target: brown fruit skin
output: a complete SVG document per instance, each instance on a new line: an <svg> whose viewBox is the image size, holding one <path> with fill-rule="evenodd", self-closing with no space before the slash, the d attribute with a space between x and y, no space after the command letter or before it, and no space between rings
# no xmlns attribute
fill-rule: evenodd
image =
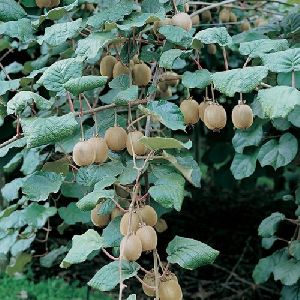
<svg viewBox="0 0 300 300"><path fill-rule="evenodd" d="M159 81L157 85L158 90L161 91L166 91L168 90L168 86L166 82L164 81Z"/></svg>
<svg viewBox="0 0 300 300"><path fill-rule="evenodd" d="M217 131L224 128L226 124L227 118L225 109L220 105L216 104L211 104L205 109L204 116L204 122L207 127L212 130Z"/></svg>
<svg viewBox="0 0 300 300"><path fill-rule="evenodd" d="M94 163L96 156L95 150L88 141L80 141L74 146L73 151L73 159L76 165L81 166L86 166L91 164Z"/></svg>
<svg viewBox="0 0 300 300"><path fill-rule="evenodd" d="M140 238L142 245L142 250L145 251L150 251L156 249L157 245L157 235L153 227L147 225L142 227L137 230L136 235Z"/></svg>
<svg viewBox="0 0 300 300"><path fill-rule="evenodd" d="M253 114L252 110L249 105L243 104L238 104L240 105L236 105L232 111L232 121L235 128L240 129L245 129L250 128L253 123Z"/></svg>
<svg viewBox="0 0 300 300"><path fill-rule="evenodd" d="M182 101L180 105L180 109L184 117L184 120L185 124L196 124L199 120L199 106L197 102L195 100L191 99L187 99L187 100Z"/></svg>
<svg viewBox="0 0 300 300"><path fill-rule="evenodd" d="M176 26L180 27L188 31L192 28L192 21L190 17L187 13L180 12L172 17L172 24Z"/></svg>
<svg viewBox="0 0 300 300"><path fill-rule="evenodd" d="M232 12L231 12L229 17L229 21L232 22L237 22L237 16Z"/></svg>
<svg viewBox="0 0 300 300"><path fill-rule="evenodd" d="M59 5L60 4L60 0L52 0L51 3L51 7L55 7Z"/></svg>
<svg viewBox="0 0 300 300"><path fill-rule="evenodd" d="M204 122L204 115L205 109L213 102L209 101L202 101L199 105L199 116L202 122Z"/></svg>
<svg viewBox="0 0 300 300"><path fill-rule="evenodd" d="M153 274L146 274L143 279L143 283L144 282L148 285L152 287L155 287L155 275ZM145 294L150 297L155 297L156 294L155 289L152 289L143 284L142 283L142 288Z"/></svg>
<svg viewBox="0 0 300 300"><path fill-rule="evenodd" d="M168 280L168 281L160 282L159 288L159 292L160 300L182 300L183 297L181 288L177 280Z"/></svg>
<svg viewBox="0 0 300 300"><path fill-rule="evenodd" d="M153 226L157 223L157 219L158 219L156 211L150 206L149 205L145 205L145 206L139 209L138 213L140 216L142 220L146 225Z"/></svg>
<svg viewBox="0 0 300 300"><path fill-rule="evenodd" d="M160 80L165 82L168 85L172 87L176 87L179 83L179 78L177 73L169 71L170 72L166 72L161 75Z"/></svg>
<svg viewBox="0 0 300 300"><path fill-rule="evenodd" d="M36 0L36 5L40 8L47 8L51 6L51 0Z"/></svg>
<svg viewBox="0 0 300 300"><path fill-rule="evenodd" d="M151 80L151 70L146 64L142 63L140 64L135 64L132 71L132 75L134 84L140 86L146 86Z"/></svg>
<svg viewBox="0 0 300 300"><path fill-rule="evenodd" d="M107 76L110 80L113 76L113 71L114 67L117 62L117 59L114 57L110 55L105 55L107 56L103 57L100 63L100 74L103 76Z"/></svg>
<svg viewBox="0 0 300 300"><path fill-rule="evenodd" d="M140 142L139 143L139 139L143 137L145 135L141 132L139 131L136 131L128 133L127 138L126 145L128 153L132 156L133 154L132 149L132 147L136 155L144 155L146 151L146 149L144 145Z"/></svg>
<svg viewBox="0 0 300 300"><path fill-rule="evenodd" d="M242 22L240 26L241 31L246 31L250 30L251 26L249 22L249 21L246 20Z"/></svg>
<svg viewBox="0 0 300 300"><path fill-rule="evenodd" d="M157 92L157 97L160 98L164 99L172 97L172 91L170 87L168 87L167 90L161 90L163 91L159 90Z"/></svg>
<svg viewBox="0 0 300 300"><path fill-rule="evenodd" d="M120 231L123 236L127 235L128 231L129 221L130 213L128 212L126 212L121 219L120 226ZM131 232L128 233L134 232L132 233L134 233L138 230L140 221L140 219L137 213L133 212L132 214L131 223Z"/></svg>
<svg viewBox="0 0 300 300"><path fill-rule="evenodd" d="M230 18L230 11L228 9L224 8L220 11L219 16L219 20L224 23L225 23L229 22Z"/></svg>
<svg viewBox="0 0 300 300"><path fill-rule="evenodd" d="M154 227L157 232L160 233L165 232L168 228L168 226L165 220L161 218L159 219L158 219L157 223Z"/></svg>
<svg viewBox="0 0 300 300"><path fill-rule="evenodd" d="M266 20L262 18L257 18L259 19L256 19L254 23L255 25L255 27L259 27L260 26L268 24L267 23L267 21Z"/></svg>
<svg viewBox="0 0 300 300"><path fill-rule="evenodd" d="M101 228L105 227L109 222L110 220L110 216L109 214L107 215L98 214L98 212L100 208L101 204L98 204L91 212L91 220L94 225Z"/></svg>
<svg viewBox="0 0 300 300"><path fill-rule="evenodd" d="M113 220L118 217L121 216L123 216L124 213L118 208L116 207L112 210L111 215L111 220Z"/></svg>
<svg viewBox="0 0 300 300"><path fill-rule="evenodd" d="M125 65L124 65L119 61L114 65L113 72L113 78L115 78L119 76L124 74L129 75L131 72L129 68Z"/></svg>
<svg viewBox="0 0 300 300"><path fill-rule="evenodd" d="M190 9L190 7L188 3L185 3L184 8L185 12L188 13Z"/></svg>
<svg viewBox="0 0 300 300"><path fill-rule="evenodd" d="M212 16L210 10L206 10L208 11L204 11L201 15L201 19L204 23L208 23L211 22L212 18Z"/></svg>
<svg viewBox="0 0 300 300"><path fill-rule="evenodd" d="M194 26L196 26L200 24L200 19L199 15L195 15L191 17L193 27Z"/></svg>
<svg viewBox="0 0 300 300"><path fill-rule="evenodd" d="M111 127L106 131L105 135L105 139L107 144L109 148L110 149L114 151L120 151L124 149L125 149L126 145L127 135L126 131L122 127L114 126L116 127Z"/></svg>
<svg viewBox="0 0 300 300"><path fill-rule="evenodd" d="M94 162L98 163L102 163L106 161L108 157L108 147L105 140L102 138L98 137L94 137L88 140L88 141L94 149L95 151L95 160Z"/></svg>
<svg viewBox="0 0 300 300"><path fill-rule="evenodd" d="M142 253L142 244L140 238L134 234L132 234L128 236L125 236L122 240L120 244L120 248L122 252L123 250L123 258L129 261L135 261L139 259Z"/></svg>
<svg viewBox="0 0 300 300"><path fill-rule="evenodd" d="M210 55L215 55L217 51L217 48L215 44L208 44L207 49L207 50Z"/></svg>

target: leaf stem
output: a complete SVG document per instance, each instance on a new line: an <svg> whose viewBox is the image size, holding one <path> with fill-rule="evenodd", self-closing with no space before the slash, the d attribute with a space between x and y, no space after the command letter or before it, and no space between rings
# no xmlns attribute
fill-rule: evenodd
<svg viewBox="0 0 300 300"><path fill-rule="evenodd" d="M224 60L225 68L226 71L229 70L228 62L226 50L224 46L223 45L222 50Z"/></svg>
<svg viewBox="0 0 300 300"><path fill-rule="evenodd" d="M292 69L292 87L295 88L296 86L295 73L294 69L293 71Z"/></svg>

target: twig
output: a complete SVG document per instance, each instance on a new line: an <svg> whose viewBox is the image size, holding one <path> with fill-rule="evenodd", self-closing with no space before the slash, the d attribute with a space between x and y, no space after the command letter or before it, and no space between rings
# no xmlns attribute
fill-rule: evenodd
<svg viewBox="0 0 300 300"><path fill-rule="evenodd" d="M115 261L119 260L119 258L115 257L109 253L106 249L102 248L102 250L106 256Z"/></svg>
<svg viewBox="0 0 300 300"><path fill-rule="evenodd" d="M147 115L143 115L139 117L133 121L127 126L127 130L129 130L132 125L133 127L133 125L146 117L147 117Z"/></svg>
<svg viewBox="0 0 300 300"><path fill-rule="evenodd" d="M154 266L155 282L155 300L159 300L159 275L157 261L157 251L155 248L153 251Z"/></svg>
<svg viewBox="0 0 300 300"><path fill-rule="evenodd" d="M0 148L2 148L11 143L23 137L25 135L22 133L18 134L20 135L16 135L10 139L6 141L1 144L0 143Z"/></svg>
<svg viewBox="0 0 300 300"><path fill-rule="evenodd" d="M225 68L226 71L229 70L228 62L226 50L224 46L223 45L222 50L224 60Z"/></svg>

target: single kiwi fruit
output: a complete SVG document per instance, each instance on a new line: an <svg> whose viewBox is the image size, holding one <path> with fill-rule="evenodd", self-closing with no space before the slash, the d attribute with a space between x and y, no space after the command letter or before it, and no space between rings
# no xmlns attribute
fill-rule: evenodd
<svg viewBox="0 0 300 300"><path fill-rule="evenodd" d="M100 63L100 74L103 76L107 76L110 80L113 76L113 71L114 67L117 62L117 60L114 56L110 55L105 55L107 56L103 57Z"/></svg>
<svg viewBox="0 0 300 300"><path fill-rule="evenodd" d="M59 5L60 4L60 0L51 0L50 8L51 7L55 7Z"/></svg>
<svg viewBox="0 0 300 300"><path fill-rule="evenodd" d="M246 129L250 127L253 123L253 114L252 110L250 106L245 104L239 104L235 106L232 111L232 121L235 128L242 129Z"/></svg>
<svg viewBox="0 0 300 300"><path fill-rule="evenodd" d="M230 10L226 8L224 8L220 11L219 16L219 18L220 22L227 23L229 22L230 18Z"/></svg>
<svg viewBox="0 0 300 300"><path fill-rule="evenodd" d="M36 5L40 8L47 8L51 6L51 0L36 0Z"/></svg>
<svg viewBox="0 0 300 300"><path fill-rule="evenodd" d="M226 124L227 118L225 109L220 105L216 103L213 103L208 106L205 110L204 115L204 122L206 126L210 129L214 131L218 131L224 128Z"/></svg>
<svg viewBox="0 0 300 300"><path fill-rule="evenodd" d="M132 212L131 219L131 230L128 230L130 218L130 213L128 212L126 212L121 219L120 226L120 230L121 234L125 236L128 232L130 233L134 233L138 230L140 222L140 218L136 212Z"/></svg>
<svg viewBox="0 0 300 300"><path fill-rule="evenodd" d="M114 187L115 187L115 191L118 196L124 199L128 198L130 194L128 190L125 187L121 186L120 186L116 184Z"/></svg>
<svg viewBox="0 0 300 300"><path fill-rule="evenodd" d="M204 122L204 113L206 108L212 103L211 101L206 99L207 100L202 101L199 105L199 116L202 122Z"/></svg>
<svg viewBox="0 0 300 300"><path fill-rule="evenodd" d="M94 163L95 162L98 163L102 163L106 161L108 157L108 147L105 140L102 138L98 137L94 137L88 140L88 141L94 149L96 154Z"/></svg>
<svg viewBox="0 0 300 300"><path fill-rule="evenodd" d="M128 260L129 261L135 261L139 259L142 253L142 243L139 237L134 234L131 234L126 236L121 240L120 247L121 251L123 254L124 259Z"/></svg>
<svg viewBox="0 0 300 300"><path fill-rule="evenodd" d="M180 109L184 117L184 120L185 124L196 124L199 120L199 106L197 102L191 98L185 100L183 100L180 105Z"/></svg>
<svg viewBox="0 0 300 300"><path fill-rule="evenodd" d="M189 3L185 3L184 8L184 10L187 14L189 12L190 8Z"/></svg>
<svg viewBox="0 0 300 300"><path fill-rule="evenodd" d="M151 80L151 71L150 67L143 63L137 63L139 64L135 64L132 71L132 75L134 84L140 86L146 86Z"/></svg>
<svg viewBox="0 0 300 300"><path fill-rule="evenodd" d="M109 148L110 149L114 151L120 151L126 148L127 135L126 130L121 127L116 126L108 128L105 134L105 140Z"/></svg>
<svg viewBox="0 0 300 300"><path fill-rule="evenodd" d="M145 224L150 226L154 226L157 222L158 217L156 212L153 207L149 206L150 205L146 205L142 207L138 210L138 213L142 220Z"/></svg>
<svg viewBox="0 0 300 300"><path fill-rule="evenodd" d="M150 297L155 297L156 293L155 288L155 274L153 273L145 274L144 279L143 277L143 282L147 284L148 286L145 285L146 284L142 284L142 288L145 294ZM154 287L152 288L150 288L147 286Z"/></svg>
<svg viewBox="0 0 300 300"><path fill-rule="evenodd" d="M256 19L254 23L256 27L263 26L261 25L266 25L267 23L267 21L263 18L260 18Z"/></svg>
<svg viewBox="0 0 300 300"><path fill-rule="evenodd" d="M200 24L200 19L199 15L195 15L191 17L193 27L194 26L196 26Z"/></svg>
<svg viewBox="0 0 300 300"><path fill-rule="evenodd" d="M76 165L81 166L86 166L91 164L94 163L96 157L96 153L95 150L88 141L80 141L74 146L73 151L73 159Z"/></svg>
<svg viewBox="0 0 300 300"><path fill-rule="evenodd" d="M210 10L207 10L201 13L201 21L203 21L205 23L210 23L212 19L212 16Z"/></svg>
<svg viewBox="0 0 300 300"><path fill-rule="evenodd" d="M118 217L120 216L124 216L122 215L124 214L122 210L117 207L116 207L112 210L111 215L111 219L113 220Z"/></svg>
<svg viewBox="0 0 300 300"><path fill-rule="evenodd" d="M236 13L230 12L229 21L232 22L237 22L237 16L234 14Z"/></svg>
<svg viewBox="0 0 300 300"><path fill-rule="evenodd" d="M108 213L107 215L101 214L98 213L101 206L101 204L98 204L91 212L91 220L94 225L101 228L106 226L109 222L110 220L110 216Z"/></svg>
<svg viewBox="0 0 300 300"><path fill-rule="evenodd" d="M181 288L177 280L171 279L172 280L162 281L160 282L159 287L159 292L160 300L182 300L183 296Z"/></svg>
<svg viewBox="0 0 300 300"><path fill-rule="evenodd" d="M172 90L169 86L166 90L161 90L163 91L158 90L157 97L164 99L172 97Z"/></svg>
<svg viewBox="0 0 300 300"><path fill-rule="evenodd" d="M161 218L159 219L158 220L155 226L154 225L155 230L159 233L165 232L168 228L168 226L165 220Z"/></svg>
<svg viewBox="0 0 300 300"><path fill-rule="evenodd" d="M178 13L172 17L172 24L176 26L180 27L188 31L192 28L192 21L190 17L187 13L181 12L179 13Z"/></svg>
<svg viewBox="0 0 300 300"><path fill-rule="evenodd" d="M136 234L140 239L142 243L142 247L143 251L150 251L155 249L157 245L157 236L156 232L153 227L147 225L142 227L137 230Z"/></svg>
<svg viewBox="0 0 300 300"><path fill-rule="evenodd" d="M168 85L172 87L176 87L179 83L179 75L177 73L170 71L163 73L160 78L160 81L163 81Z"/></svg>
<svg viewBox="0 0 300 300"><path fill-rule="evenodd" d="M241 23L240 27L241 31L244 31L242 32L250 30L251 26L249 21L247 20L245 20Z"/></svg>
<svg viewBox="0 0 300 300"><path fill-rule="evenodd" d="M170 25L172 25L172 20L169 18L165 18L165 19L157 21L156 20L153 24L153 31L155 35L159 38L163 39L164 37L165 36L159 33L159 28L163 26Z"/></svg>
<svg viewBox="0 0 300 300"><path fill-rule="evenodd" d="M207 46L207 50L210 55L215 55L217 51L217 48L215 44L208 44Z"/></svg>
<svg viewBox="0 0 300 300"><path fill-rule="evenodd" d="M161 92L163 91L167 91L168 87L169 87L165 81L159 81L157 85L157 89Z"/></svg>
<svg viewBox="0 0 300 300"><path fill-rule="evenodd" d="M95 6L91 3L85 3L85 9L91 12L95 10Z"/></svg>
<svg viewBox="0 0 300 300"><path fill-rule="evenodd" d="M145 145L140 142L139 139L143 137L144 135L142 132L138 131L128 132L126 144L127 150L130 155L134 155L132 149L136 155L144 155L146 151Z"/></svg>
<svg viewBox="0 0 300 300"><path fill-rule="evenodd" d="M131 72L129 68L120 61L119 61L114 65L113 72L113 78L115 78L119 76L124 74L129 75Z"/></svg>

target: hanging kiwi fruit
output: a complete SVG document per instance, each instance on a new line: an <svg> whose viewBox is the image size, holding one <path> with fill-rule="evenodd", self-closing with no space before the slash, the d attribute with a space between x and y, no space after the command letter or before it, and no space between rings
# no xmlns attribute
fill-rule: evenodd
<svg viewBox="0 0 300 300"><path fill-rule="evenodd" d="M156 232L153 227L146 225L147 226L143 226L136 231L136 235L140 238L142 245L142 251L150 251L156 249L157 245L157 236Z"/></svg>
<svg viewBox="0 0 300 300"><path fill-rule="evenodd" d="M51 6L51 2L53 1L49 0L36 0L36 5L40 8L49 8Z"/></svg>
<svg viewBox="0 0 300 300"><path fill-rule="evenodd" d="M149 206L150 205L146 205L142 207L138 210L138 213L142 220L145 224L150 226L154 226L157 222L158 217L156 212L153 207Z"/></svg>
<svg viewBox="0 0 300 300"><path fill-rule="evenodd" d="M116 63L113 68L113 78L115 78L119 76L124 74L129 75L130 75L131 72L129 68L120 61L116 62Z"/></svg>
<svg viewBox="0 0 300 300"><path fill-rule="evenodd" d="M94 162L98 163L102 163L106 161L108 157L108 147L105 140L102 138L98 137L94 137L88 140L88 141L90 144L92 148L93 146L95 153L95 158Z"/></svg>
<svg viewBox="0 0 300 300"><path fill-rule="evenodd" d="M206 99L200 103L199 106L199 116L202 122L204 122L204 113L206 108L211 104L212 104L212 101L211 101L207 99Z"/></svg>
<svg viewBox="0 0 300 300"><path fill-rule="evenodd" d="M117 62L117 60L114 56L110 55L105 55L107 56L103 57L100 63L100 74L103 76L107 76L110 80L113 76L113 71L114 67Z"/></svg>
<svg viewBox="0 0 300 300"><path fill-rule="evenodd" d="M144 135L142 132L138 131L132 131L134 132L129 132L127 136L126 146L127 150L130 155L133 155L133 150L136 155L144 155L146 151L145 145L138 140L145 136Z"/></svg>
<svg viewBox="0 0 300 300"><path fill-rule="evenodd" d="M80 141L74 146L73 151L73 160L77 166L86 166L91 164L95 162L96 156L95 148L91 146L91 144L87 141Z"/></svg>
<svg viewBox="0 0 300 300"><path fill-rule="evenodd" d="M210 23L212 19L211 11L209 10L207 10L201 13L201 21L205 23Z"/></svg>
<svg viewBox="0 0 300 300"><path fill-rule="evenodd" d="M130 221L130 213L128 212L126 212L121 219L120 226L120 230L121 234L125 236L128 232L130 233L134 233L138 230L140 222L140 218L138 214L136 212L132 212ZM130 231L129 228L129 223L131 221L130 225L131 225Z"/></svg>
<svg viewBox="0 0 300 300"><path fill-rule="evenodd" d="M240 129L245 129L250 128L253 123L253 114L252 110L250 106L241 102L233 108L232 113L232 121L235 128Z"/></svg>
<svg viewBox="0 0 300 300"><path fill-rule="evenodd" d="M183 100L180 105L180 109L184 117L184 120L185 124L196 124L199 120L199 106L197 102L194 99L190 98L189 99Z"/></svg>
<svg viewBox="0 0 300 300"><path fill-rule="evenodd" d="M178 74L174 72L170 71L163 73L160 78L160 82L161 81L165 82L168 86L175 87L179 84L179 78L180 78Z"/></svg>
<svg viewBox="0 0 300 300"><path fill-rule="evenodd" d="M148 66L144 63L138 63L134 65L132 72L133 83L136 85L141 86L147 86L148 84L151 80L151 70L149 66Z"/></svg>
<svg viewBox="0 0 300 300"><path fill-rule="evenodd" d="M172 24L176 26L180 27L188 31L192 28L192 21L190 17L187 13L181 12L179 13L178 13L172 17Z"/></svg>
<svg viewBox="0 0 300 300"><path fill-rule="evenodd" d="M207 47L207 52L211 55L215 55L217 51L217 48L215 44L208 44Z"/></svg>
<svg viewBox="0 0 300 300"><path fill-rule="evenodd" d="M160 300L182 300L183 296L181 288L177 280L175 279L162 279L159 285L159 292Z"/></svg>
<svg viewBox="0 0 300 300"><path fill-rule="evenodd" d="M142 253L142 243L139 237L134 234L131 234L126 236L121 240L120 247L121 251L123 251L123 258L129 261L135 261L139 259Z"/></svg>
<svg viewBox="0 0 300 300"><path fill-rule="evenodd" d="M91 212L91 220L94 225L101 228L105 227L109 223L110 219L110 214L105 215L103 214L99 214L99 210L101 206L101 204L98 204Z"/></svg>
<svg viewBox="0 0 300 300"><path fill-rule="evenodd" d="M143 281L146 284L142 284L142 287L144 294L150 297L155 297L156 293L155 288L155 276L154 272L152 272L150 273L145 274ZM154 288L149 288L152 287Z"/></svg>
<svg viewBox="0 0 300 300"><path fill-rule="evenodd" d="M219 18L220 22L224 23L228 23L230 19L230 10L228 8L224 8L220 11L219 16Z"/></svg>
<svg viewBox="0 0 300 300"><path fill-rule="evenodd" d="M217 103L213 103L209 105L208 106L204 112L204 122L206 126L210 129L214 131L219 131L225 127L227 119L225 108Z"/></svg>
<svg viewBox="0 0 300 300"><path fill-rule="evenodd" d="M104 138L107 144L108 148L112 150L113 151L120 151L124 149L125 149L126 145L127 138L127 134L125 130L121 127L117 126L115 126L107 129L105 133L105 137Z"/></svg>
<svg viewBox="0 0 300 300"><path fill-rule="evenodd" d="M251 26L249 21L248 20L244 20L240 25L241 32L242 30L243 32L246 31L250 30Z"/></svg>
<svg viewBox="0 0 300 300"><path fill-rule="evenodd" d="M237 15L236 17L235 13L231 12L230 11L229 22L237 22Z"/></svg>
<svg viewBox="0 0 300 300"><path fill-rule="evenodd" d="M189 3L186 2L184 6L184 10L187 14L189 12L190 8Z"/></svg>
<svg viewBox="0 0 300 300"><path fill-rule="evenodd" d="M159 233L165 232L168 228L167 222L163 219L162 218L158 219L158 220L155 226L154 225L155 230Z"/></svg>
<svg viewBox="0 0 300 300"><path fill-rule="evenodd" d="M198 14L196 15L195 15L191 17L193 27L194 26L196 26L200 24L200 18Z"/></svg>

